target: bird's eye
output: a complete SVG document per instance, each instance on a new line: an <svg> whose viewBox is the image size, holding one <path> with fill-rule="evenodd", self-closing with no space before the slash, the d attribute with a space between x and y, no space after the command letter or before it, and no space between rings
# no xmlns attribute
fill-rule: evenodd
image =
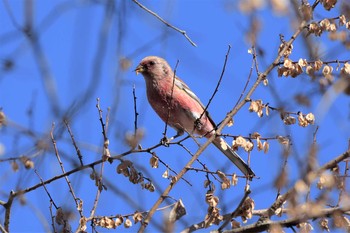
<svg viewBox="0 0 350 233"><path fill-rule="evenodd" d="M152 66L156 64L155 61L150 61L149 65L150 64Z"/></svg>

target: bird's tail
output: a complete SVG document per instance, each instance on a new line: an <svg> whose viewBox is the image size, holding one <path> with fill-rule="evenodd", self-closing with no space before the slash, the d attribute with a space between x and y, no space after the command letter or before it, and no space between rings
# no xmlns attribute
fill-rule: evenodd
<svg viewBox="0 0 350 233"><path fill-rule="evenodd" d="M223 138L219 137L217 137L213 142L213 144L229 158L240 170L243 174L251 180L254 176L255 178L255 174L252 170L238 154L231 148Z"/></svg>

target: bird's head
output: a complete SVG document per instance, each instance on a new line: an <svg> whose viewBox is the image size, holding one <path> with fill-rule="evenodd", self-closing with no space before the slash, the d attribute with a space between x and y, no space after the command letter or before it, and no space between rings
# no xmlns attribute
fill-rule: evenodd
<svg viewBox="0 0 350 233"><path fill-rule="evenodd" d="M140 73L146 78L156 78L156 79L165 77L170 71L171 73L171 69L167 62L163 59L159 57L155 56L149 56L144 58L136 68L135 70L136 74Z"/></svg>

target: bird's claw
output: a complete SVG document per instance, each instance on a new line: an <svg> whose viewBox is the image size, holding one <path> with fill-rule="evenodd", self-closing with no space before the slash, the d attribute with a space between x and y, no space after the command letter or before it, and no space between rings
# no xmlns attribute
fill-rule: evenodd
<svg viewBox="0 0 350 233"><path fill-rule="evenodd" d="M165 136L161 139L160 144L164 146L169 147L169 143L171 142L171 138L168 138Z"/></svg>

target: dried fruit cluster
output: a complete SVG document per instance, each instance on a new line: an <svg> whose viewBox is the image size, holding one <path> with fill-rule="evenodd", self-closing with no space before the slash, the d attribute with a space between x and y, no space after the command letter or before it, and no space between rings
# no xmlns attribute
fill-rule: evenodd
<svg viewBox="0 0 350 233"><path fill-rule="evenodd" d="M97 226L103 227L109 229L114 229L123 224L125 228L130 228L133 224L131 220L129 219L130 215L126 216L124 216L118 215L120 216L110 217L105 216L101 217L98 217L94 218L93 223L96 227ZM137 211L133 214L132 213L132 218L135 224L142 221L143 217L142 213L141 213Z"/></svg>
<svg viewBox="0 0 350 233"><path fill-rule="evenodd" d="M251 100L250 106L249 107L249 111L252 112L256 112L259 117L263 117L263 109L265 109L266 116L267 115L269 115L269 111L270 109L281 112L280 113L281 119L283 120L284 124L289 125L295 124L296 123L296 119L291 115L297 115L299 126L305 127L311 124L312 126L315 122L315 117L312 113L304 114L301 112L293 113L284 111L283 109L274 108L270 106L267 104L263 104L263 100ZM235 143L244 148L244 147L240 145L245 145L241 138L238 143L236 141ZM350 65L349 67L349 72L350 70Z"/></svg>
<svg viewBox="0 0 350 233"><path fill-rule="evenodd" d="M213 224L217 225L223 220L223 216L221 215L220 214L220 210L217 206L219 202L219 198L218 197L214 195L214 190L211 190L207 191L205 199L207 204L209 205L207 211L204 222L205 224L205 229Z"/></svg>
<svg viewBox="0 0 350 233"><path fill-rule="evenodd" d="M237 148L240 147L244 149L244 150L248 152L253 150L254 146L254 145L251 139L247 140L241 136L239 136L235 138L232 143L232 148L235 150L239 149ZM255 132L251 137L252 139L256 139L256 143L258 151L264 151L264 153L267 153L269 149L269 144L267 140L264 140L264 142L261 141L261 137L259 133L257 132Z"/></svg>
<svg viewBox="0 0 350 233"><path fill-rule="evenodd" d="M18 160L22 163L25 169L33 169L35 164L33 160L27 156L20 156ZM16 172L19 170L19 166L17 162L15 161L17 160L13 160L11 163L12 170Z"/></svg>
<svg viewBox="0 0 350 233"><path fill-rule="evenodd" d="M155 186L150 181L145 183L145 179L146 179L142 174L142 173L137 171L130 160L123 160L117 167L117 173L120 174L122 173L125 177L129 177L129 181L133 183L133 184L137 184L140 183L142 187L150 191L150 192L154 192L155 190Z"/></svg>
<svg viewBox="0 0 350 233"><path fill-rule="evenodd" d="M290 76L294 78L303 73L304 72L313 78L316 72L322 70L322 74L328 81L333 81L333 75L332 77L333 67L329 64L336 63L337 65L336 70L340 69L340 73L341 77L346 78L350 78L350 65L347 61L339 62L341 61L328 62L324 62L320 60L314 61L309 61L309 62L305 59L300 58L297 62L293 61L288 58L285 58L282 64L282 66L278 67L278 76L280 77L284 76L286 77ZM342 63L342 67L340 67Z"/></svg>

